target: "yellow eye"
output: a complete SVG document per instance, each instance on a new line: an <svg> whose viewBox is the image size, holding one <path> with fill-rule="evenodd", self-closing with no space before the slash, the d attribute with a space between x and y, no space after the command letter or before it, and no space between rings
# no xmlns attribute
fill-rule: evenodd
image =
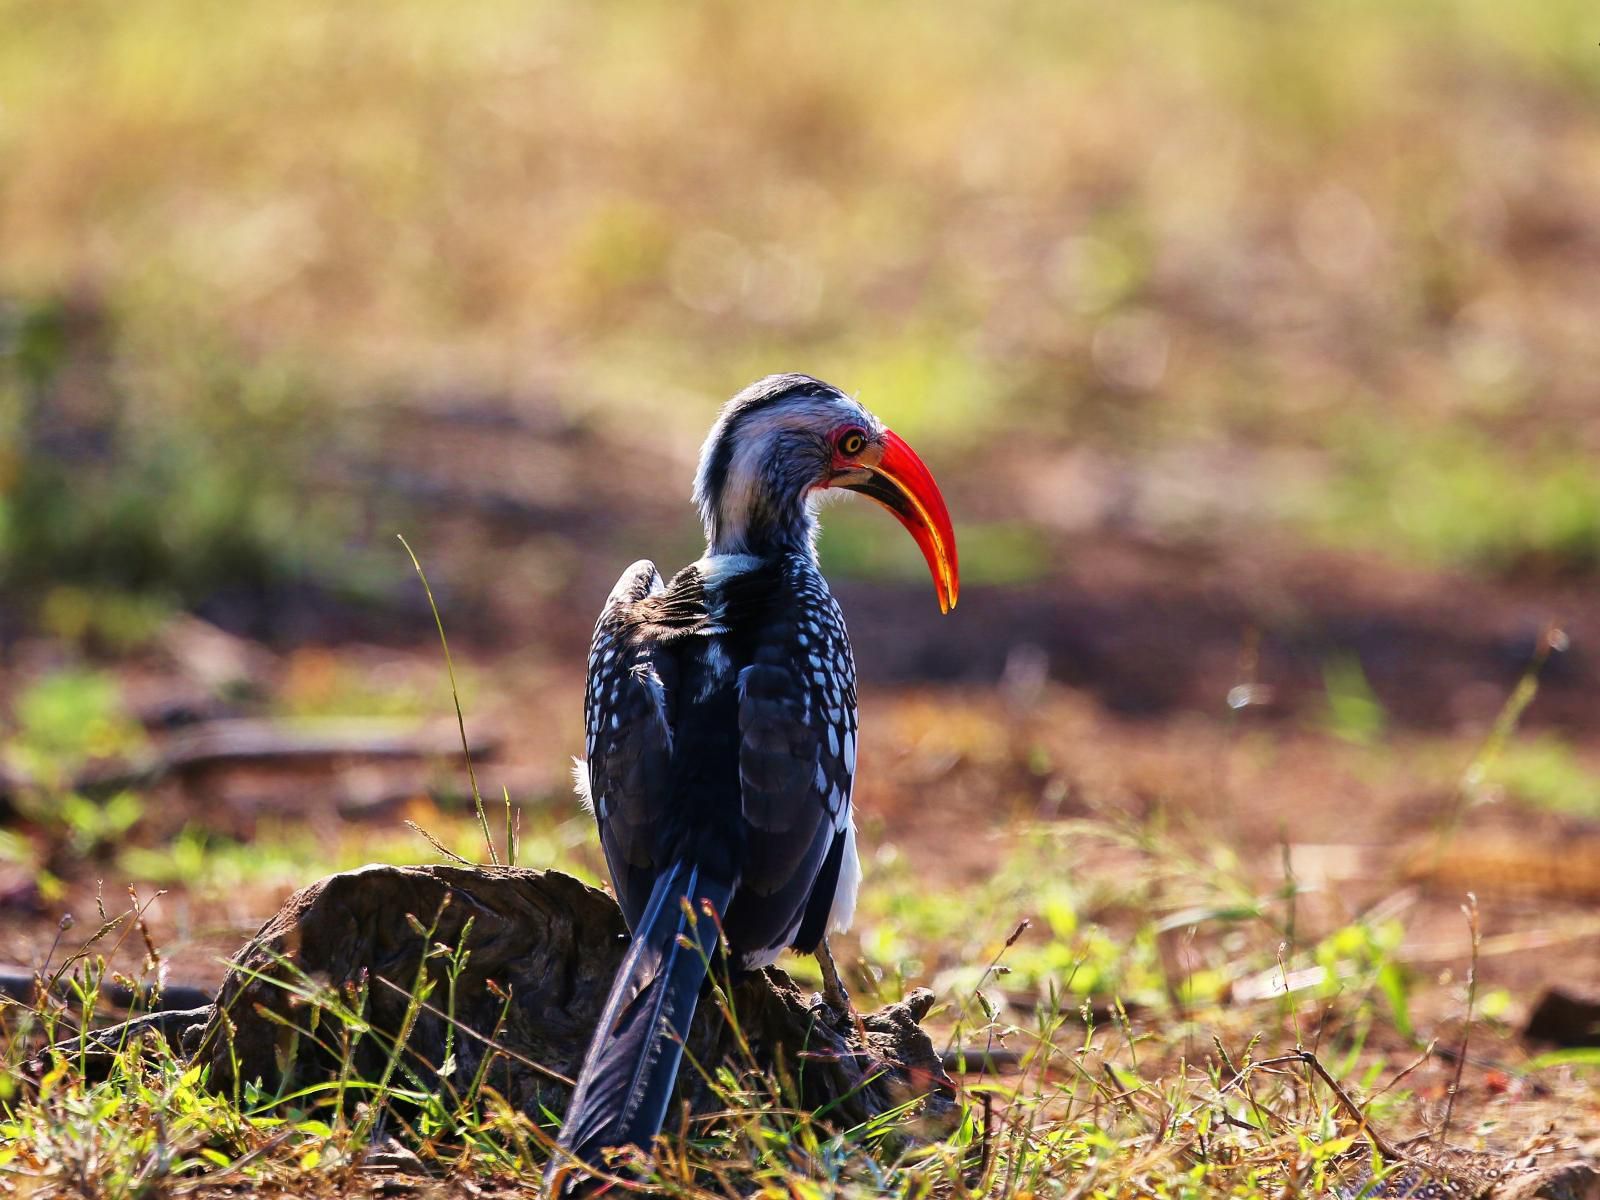
<svg viewBox="0 0 1600 1200"><path fill-rule="evenodd" d="M842 435L838 443L838 449L841 454L848 457L852 457L860 453L865 446L866 438L860 430L851 430Z"/></svg>

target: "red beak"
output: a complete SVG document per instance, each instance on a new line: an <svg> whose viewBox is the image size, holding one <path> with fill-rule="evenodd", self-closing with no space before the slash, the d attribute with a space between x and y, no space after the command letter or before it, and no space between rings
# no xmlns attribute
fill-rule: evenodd
<svg viewBox="0 0 1600 1200"><path fill-rule="evenodd" d="M916 540L930 568L942 614L956 607L959 585L959 572L955 537L945 502L931 472L906 442L891 431L883 431L883 453L876 466L865 467L872 474L865 483L843 485L849 489L868 496L890 510Z"/></svg>

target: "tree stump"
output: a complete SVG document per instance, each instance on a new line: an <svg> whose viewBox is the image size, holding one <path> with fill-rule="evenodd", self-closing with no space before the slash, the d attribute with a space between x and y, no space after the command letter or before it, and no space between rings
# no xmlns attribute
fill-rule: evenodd
<svg viewBox="0 0 1600 1200"><path fill-rule="evenodd" d="M385 1078L396 1037L410 1024L392 1079L400 1087L410 1078L446 1093L465 1093L489 1056L483 1081L536 1122L562 1111L627 942L620 910L607 894L554 871L438 865L425 867L372 866L332 876L295 893L234 958L213 1006L180 1035L184 1049L209 1068L212 1087L222 1090L257 1081L281 1095L338 1077L342 1069L365 1081ZM729 994L748 1054L715 1004L703 1001L695 1016L676 1098L700 1111L713 1103L705 1078L692 1064L760 1069L792 1082L799 1102L848 1127L922 1097L921 1130L933 1136L950 1131L958 1118L954 1088L920 1022L934 999L925 989L857 1020L807 997L785 973L774 968L736 978ZM378 1034L354 1037L328 1007L331 989ZM420 976L433 982L424 1006L412 1003ZM449 975L457 958L464 958L451 991Z"/></svg>

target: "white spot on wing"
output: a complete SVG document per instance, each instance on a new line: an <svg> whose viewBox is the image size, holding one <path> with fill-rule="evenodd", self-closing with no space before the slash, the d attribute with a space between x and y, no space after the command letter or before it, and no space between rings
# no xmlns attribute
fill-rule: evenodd
<svg viewBox="0 0 1600 1200"><path fill-rule="evenodd" d="M702 659L707 669L705 679L696 698L699 703L707 700L715 689L723 683L732 667L731 659L720 641L713 639L706 644Z"/></svg>
<svg viewBox="0 0 1600 1200"><path fill-rule="evenodd" d="M648 661L635 664L629 671L637 684L643 688L651 705L652 713L659 730L662 740L670 755L672 744L672 729L668 719L664 684L654 665Z"/></svg>

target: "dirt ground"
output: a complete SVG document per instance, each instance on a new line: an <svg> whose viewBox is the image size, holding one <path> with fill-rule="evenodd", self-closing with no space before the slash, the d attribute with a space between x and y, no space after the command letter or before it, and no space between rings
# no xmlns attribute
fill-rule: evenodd
<svg viewBox="0 0 1600 1200"><path fill-rule="evenodd" d="M1600 969L1600 840L1587 823L1508 802L1463 805L1459 782L1554 619L1575 647L1551 657L1522 727L1560 729L1583 756L1600 752L1586 717L1597 679L1578 590L1504 587L1328 553L1283 554L1251 543L1217 551L1088 536L1067 547L1054 577L1018 590L969 589L954 617L940 621L920 586L847 581L837 588L853 629L862 676L863 752L857 799L867 851L892 843L922 879L956 897L983 877L1032 821L1163 814L1195 838L1230 845L1262 880L1281 876L1285 860L1306 892L1302 914L1309 937L1380 903L1404 916L1407 959L1423 973L1458 980L1468 961L1468 936L1460 908L1468 890L1478 895L1485 943L1479 987L1511 992L1513 1025L1548 985L1592 981ZM260 827L302 824L345 843L460 809L464 781L450 758L383 764L335 755L289 765L258 761L196 767L157 786L141 837L158 842L190 824L247 841ZM456 655L481 686L469 708L470 726L495 744L478 765L486 795L505 789L533 814L572 805L564 764L578 746L583 612L563 596L540 604L504 603L521 623L458 631ZM195 715L225 716L197 674L206 655L238 655L265 694L314 691L321 676L442 681L442 659L426 635L323 646L254 644L198 625L119 668L129 698L161 741L181 738ZM171 980L204 985L292 885L280 879L194 895L169 883L148 918ZM32 965L93 927L96 890L118 911L127 882L112 865L64 862L65 899L49 900L15 871L5 884L0 959ZM1325 730L1323 664L1335 650L1358 654L1388 723L1382 749L1353 746ZM51 660L49 646L18 642L11 657L23 673ZM1093 871L1067 848L1058 869ZM1226 697L1248 686L1252 703L1231 709ZM75 913L77 928L57 938L61 912ZM124 942L125 967L143 951L134 936ZM578 860L599 867L591 848L578 847Z"/></svg>
<svg viewBox="0 0 1600 1200"><path fill-rule="evenodd" d="M1544 991L1600 978L1600 836L1592 823L1463 780L1554 627L1563 648L1542 658L1536 695L1520 717L1521 736L1558 732L1581 764L1600 763L1595 611L1580 580L1471 576L1290 542L1268 530L1222 525L1201 541L1109 515L1080 527L1050 529L1047 493L989 496L961 475L952 491L956 512L1032 522L1049 552L1027 582L969 583L954 615L941 619L922 580L836 578L859 658L863 738L856 798L869 888L886 852L926 887L959 905L1040 827L1071 820L1163 824L1190 846L1227 847L1264 891L1295 878L1300 936L1308 943L1369 912L1402 920L1418 1039L1456 1045L1471 944L1461 905L1474 893L1481 916L1480 994L1506 993L1506 1006L1476 1042L1463 1081L1477 1118L1513 1141L1555 1114L1576 1135L1596 1120L1592 1097L1520 1072L1519 1063L1543 1048L1515 1036ZM152 784L133 842L157 850L196 830L246 846L235 865L201 879L170 871L146 919L167 982L212 987L226 960L292 890L339 864L430 852L401 822L441 831L471 826L442 659L424 600L398 567L387 604L355 606L313 592L219 597L133 655L101 658L159 751L180 747L218 721L286 711L378 716L392 694L407 694L429 730L424 754L390 760L362 753L228 757L181 766ZM442 419L439 428L462 440L446 454L411 448L425 468L407 486L435 499L418 540L451 631L484 795L510 794L532 830L553 830L562 864L602 874L592 837L570 791L568 760L581 746L582 669L592 614L622 564L653 548L665 567L696 552L679 491L645 484L688 474L684 453L598 445L590 430ZM157 885L129 870L120 845L51 861L59 896L25 866L0 866L0 961L26 968L59 961L126 902L130 884L148 901ZM59 643L16 632L7 645L8 679L19 688L74 659ZM1080 856L1067 838L1048 867L1089 890L1125 867L1098 847ZM1372 727L1341 728L1329 670L1355 662ZM1450 1087L1454 1061L1443 1053L1410 1077L1423 1124ZM95 947L132 975L146 955L142 935L127 924ZM466 471L487 438L518 467L487 483ZM1394 1064L1416 1056L1416 1043L1389 1030L1370 1042ZM1023 476L1075 469L1041 449ZM605 497L580 515L563 496ZM267 870L251 856L274 844L278 860ZM961 968L954 949L927 974ZM984 914L1004 924L1037 913Z"/></svg>

